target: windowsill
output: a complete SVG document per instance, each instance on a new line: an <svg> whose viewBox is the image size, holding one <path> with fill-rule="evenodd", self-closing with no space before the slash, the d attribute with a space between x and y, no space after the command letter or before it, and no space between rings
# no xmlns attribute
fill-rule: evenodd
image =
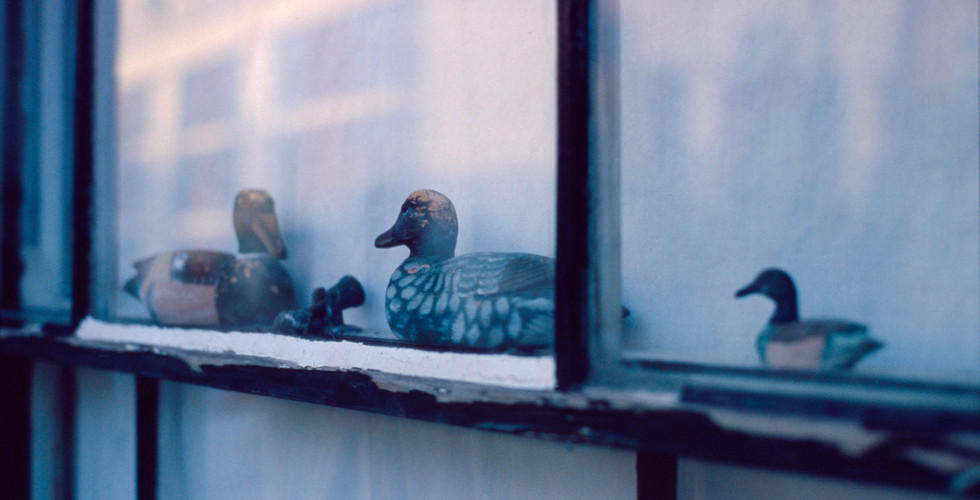
<svg viewBox="0 0 980 500"><path fill-rule="evenodd" d="M286 335L138 325L115 324L87 317L70 340L84 346L93 343L108 343L122 346L127 350L148 348L187 351L203 357L222 356L231 359L263 359L275 366L334 371L360 370L384 372L395 376L424 377L516 389L549 390L556 387L554 358L550 356L520 356L505 354L454 353L373 345L347 340L333 341L301 338Z"/></svg>
<svg viewBox="0 0 980 500"><path fill-rule="evenodd" d="M865 417L888 415L891 407L845 401L843 406L856 405L862 412L842 411L816 416L775 410L760 403L766 397L724 388L687 386L674 374L664 374L662 382L642 391L593 387L568 393L554 390L554 360L549 357L453 353L370 345L347 341L313 341L277 335L121 325L87 319L73 337L45 337L39 328L0 331L0 352L127 372L187 383L566 442L584 443L647 451L943 492L980 470L980 413L953 409L940 414L922 413L929 424L921 427L876 425ZM841 401L829 401L830 408L840 408ZM967 493L980 494L980 484ZM793 395L812 405L805 395Z"/></svg>

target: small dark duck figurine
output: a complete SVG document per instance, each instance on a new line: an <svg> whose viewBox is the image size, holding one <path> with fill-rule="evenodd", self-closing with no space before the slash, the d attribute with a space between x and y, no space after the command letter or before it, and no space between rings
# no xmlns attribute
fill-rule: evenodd
<svg viewBox="0 0 980 500"><path fill-rule="evenodd" d="M363 288L359 281L351 276L344 276L332 287L328 289L319 287L314 290L310 308L305 308L280 312L273 324L273 330L277 332L307 337L340 339L347 332L361 330L356 327L345 325L343 315L344 309L360 306L364 303L365 295Z"/></svg>
<svg viewBox="0 0 980 500"><path fill-rule="evenodd" d="M233 223L239 243L239 254L202 250L178 250L152 256L133 263L138 273L125 284L124 290L144 303L155 321L163 324L192 326L228 325L235 326L272 324L279 312L297 307L292 278L279 262L287 256L280 234L272 198L263 190L249 189L239 192L234 203Z"/></svg>
<svg viewBox="0 0 980 500"><path fill-rule="evenodd" d="M458 231L456 211L450 200L442 194L431 190L420 190L411 194L404 203L393 227L376 238L375 247L389 248L405 244L410 250L409 256L392 274L386 292L385 310L389 326L397 335L410 341L430 345L459 346L498 351L513 348L547 348L553 343L554 312L554 259L523 253L475 253L454 257Z"/></svg>
<svg viewBox="0 0 980 500"><path fill-rule="evenodd" d="M760 358L764 365L774 368L787 368L820 370L850 369L864 356L882 347L881 343L867 336L867 326L843 320L829 319L799 320L796 290L793 281L785 271L775 268L763 270L752 283L736 292L735 297L739 298L758 293L767 296L776 302L776 308L772 317L757 339L757 347Z"/></svg>

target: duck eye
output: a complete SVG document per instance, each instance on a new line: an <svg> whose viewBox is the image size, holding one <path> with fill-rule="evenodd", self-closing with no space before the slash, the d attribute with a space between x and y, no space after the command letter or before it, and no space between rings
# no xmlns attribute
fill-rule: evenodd
<svg viewBox="0 0 980 500"><path fill-rule="evenodd" d="M408 209L408 205L406 204L401 205L400 214L404 214Z"/></svg>

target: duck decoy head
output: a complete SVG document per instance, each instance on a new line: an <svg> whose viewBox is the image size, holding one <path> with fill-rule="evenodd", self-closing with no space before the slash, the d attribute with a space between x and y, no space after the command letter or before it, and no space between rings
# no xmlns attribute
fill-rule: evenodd
<svg viewBox="0 0 980 500"><path fill-rule="evenodd" d="M771 268L763 271L757 276L753 282L737 291L734 297L739 298L756 293L765 295L777 301L781 298L791 296L795 299L795 287L791 278L788 273L780 269L775 268Z"/></svg>
<svg viewBox="0 0 980 500"><path fill-rule="evenodd" d="M412 193L405 201L394 225L376 238L375 244L376 248L389 248L405 244L411 251L410 257L424 257L437 256L443 258L453 258L457 239L458 227L456 212L452 203L444 194L431 190L419 190Z"/></svg>
<svg viewBox="0 0 980 500"><path fill-rule="evenodd" d="M234 203L234 228L239 241L239 253L268 253L273 257L281 260L287 258L286 248L281 238L273 200L266 191L259 189L247 189L239 192Z"/></svg>
<svg viewBox="0 0 980 500"><path fill-rule="evenodd" d="M770 321L771 324L784 323L798 321L799 317L797 306L797 298L795 286L788 273L780 269L770 268L761 272L754 281L736 292L735 297L739 298L754 294L762 294L772 299L776 304L776 309Z"/></svg>

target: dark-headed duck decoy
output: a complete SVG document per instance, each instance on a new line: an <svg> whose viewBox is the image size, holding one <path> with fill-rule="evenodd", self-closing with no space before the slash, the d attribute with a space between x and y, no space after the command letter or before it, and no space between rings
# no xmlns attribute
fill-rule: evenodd
<svg viewBox="0 0 980 500"><path fill-rule="evenodd" d="M866 326L845 320L829 319L799 320L796 289L791 278L785 271L778 269L766 269L750 284L736 292L735 297L739 298L758 293L767 296L776 302L776 309L768 324L759 335L757 342L758 353L764 365L775 368L788 368L817 370L850 369L864 356L882 347L881 343L869 337Z"/></svg>
<svg viewBox="0 0 980 500"><path fill-rule="evenodd" d="M502 350L514 347L548 347L553 343L554 313L554 259L523 253L475 253L454 257L458 229L455 208L446 196L433 190L420 190L411 194L404 203L393 227L376 238L375 246L381 249L404 245L410 249L409 257L392 273L386 292L385 309L388 323L394 333L407 340L431 345L462 346L491 350Z"/></svg>
<svg viewBox="0 0 980 500"><path fill-rule="evenodd" d="M239 254L202 250L180 250L159 254L133 263L138 273L125 284L124 290L143 302L156 322L174 325L229 325L238 326L271 324L280 311L296 308L296 297L291 277L279 261L286 258L286 249L281 239L272 198L263 190L250 189L239 192L234 203L233 222L239 245Z"/></svg>

